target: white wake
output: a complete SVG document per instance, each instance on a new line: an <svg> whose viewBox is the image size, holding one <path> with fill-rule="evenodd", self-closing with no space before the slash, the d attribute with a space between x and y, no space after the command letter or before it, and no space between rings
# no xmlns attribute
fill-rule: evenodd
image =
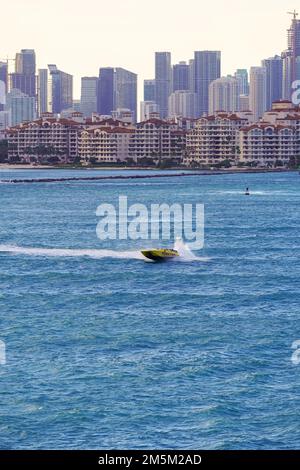
<svg viewBox="0 0 300 470"><path fill-rule="evenodd" d="M100 249L88 249L44 248L25 247L10 245L0 244L0 252L1 252L31 256L56 257L71 257L75 258L80 257L86 257L94 259L104 259L102 258L120 259L145 260L144 256L142 255L140 251L119 251ZM177 240L175 243L174 248L179 252L180 256L179 258L174 258L174 261L183 261L187 262L196 261L208 261L210 258L201 257L197 257L182 240Z"/></svg>
<svg viewBox="0 0 300 470"><path fill-rule="evenodd" d="M42 248L38 248L24 247L9 245L0 245L0 252L4 252L18 254L22 254L32 256L59 257L87 257L95 259L109 258L122 259L144 259L141 253L137 251L115 251L111 250L89 249L74 249Z"/></svg>

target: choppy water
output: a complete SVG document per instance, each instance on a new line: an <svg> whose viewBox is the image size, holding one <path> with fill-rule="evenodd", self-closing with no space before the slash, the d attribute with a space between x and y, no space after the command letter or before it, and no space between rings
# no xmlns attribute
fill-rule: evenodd
<svg viewBox="0 0 300 470"><path fill-rule="evenodd" d="M81 182L22 185L0 184L0 339L6 343L7 365L0 365L0 449L42 448L204 448L208 449L267 448L298 448L300 441L300 367L292 363L292 343L300 338L300 283L299 230L300 178L297 173L277 174L208 176L157 180ZM139 253L140 244L125 241L102 243L96 237L96 208L101 202L116 203L119 194L128 195L129 201L149 204L153 202L203 202L206 209L206 235L205 248L191 256L182 245L183 262L176 261L163 265L144 262ZM0 179L41 176L40 171L0 172ZM253 195L248 198L242 195L247 185ZM43 171L42 176L49 177L52 171Z"/></svg>

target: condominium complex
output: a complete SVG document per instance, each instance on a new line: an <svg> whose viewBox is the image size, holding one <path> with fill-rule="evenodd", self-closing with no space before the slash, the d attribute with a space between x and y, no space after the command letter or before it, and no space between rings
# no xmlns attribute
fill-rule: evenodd
<svg viewBox="0 0 300 470"><path fill-rule="evenodd" d="M248 123L252 117L251 113L233 114L220 112L210 116L200 118L197 122L195 128L187 134L187 138L185 163L189 165L195 164L210 165L226 160L237 162L239 158L239 130Z"/></svg>

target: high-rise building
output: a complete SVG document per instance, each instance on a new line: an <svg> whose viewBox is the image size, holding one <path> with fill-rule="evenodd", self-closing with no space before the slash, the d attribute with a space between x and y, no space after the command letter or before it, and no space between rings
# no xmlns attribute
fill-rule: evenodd
<svg viewBox="0 0 300 470"><path fill-rule="evenodd" d="M38 115L40 116L44 113L48 112L48 69L39 69L38 72L38 104Z"/></svg>
<svg viewBox="0 0 300 470"><path fill-rule="evenodd" d="M185 62L183 61L176 64L173 67L173 92L177 91L178 90L189 90L189 65Z"/></svg>
<svg viewBox="0 0 300 470"><path fill-rule="evenodd" d="M100 68L99 77L98 100L98 113L102 115L111 115L113 111L119 108L122 109L128 109L133 112L135 122L137 117L137 76L136 74L122 68L113 68Z"/></svg>
<svg viewBox="0 0 300 470"><path fill-rule="evenodd" d="M268 110L272 108L272 103L281 99L282 99L283 77L283 61L281 57L276 55L276 56L266 59L262 61L262 66L266 68L266 105Z"/></svg>
<svg viewBox="0 0 300 470"><path fill-rule="evenodd" d="M218 111L233 112L239 111L239 94L240 89L238 80L235 77L229 76L227 77L223 77L213 81L209 87L209 113L213 114Z"/></svg>
<svg viewBox="0 0 300 470"><path fill-rule="evenodd" d="M293 78L292 80L293 70L293 59L291 51L288 50L283 52L281 56L282 60L282 98L286 100L290 100L291 99L292 91L292 86Z"/></svg>
<svg viewBox="0 0 300 470"><path fill-rule="evenodd" d="M121 109L126 109L130 110L133 114L135 123L137 120L137 74L129 71L122 68L115 68L115 103L114 110Z"/></svg>
<svg viewBox="0 0 300 470"><path fill-rule="evenodd" d="M195 92L194 74L194 59L190 59L189 62L189 89L191 92Z"/></svg>
<svg viewBox="0 0 300 470"><path fill-rule="evenodd" d="M171 118L181 117L186 118L196 118L196 110L197 98L196 94L186 90L177 90L171 94L169 98L169 111L168 116Z"/></svg>
<svg viewBox="0 0 300 470"><path fill-rule="evenodd" d="M100 68L99 72L98 93L98 103L97 110L100 115L110 115L114 109L115 105L114 98L114 81L115 73L114 68L110 67Z"/></svg>
<svg viewBox="0 0 300 470"><path fill-rule="evenodd" d="M155 80L153 79L146 79L148 80L144 80L144 101L155 101Z"/></svg>
<svg viewBox="0 0 300 470"><path fill-rule="evenodd" d="M15 65L15 72L9 75L9 90L18 89L29 96L36 97L36 62L35 51L31 49L24 49L20 51L22 52L16 54Z"/></svg>
<svg viewBox="0 0 300 470"><path fill-rule="evenodd" d="M50 77L49 75L48 88L48 111L57 114L66 109L72 108L73 104L73 76L62 71L58 69L56 65L50 64L48 66Z"/></svg>
<svg viewBox="0 0 300 470"><path fill-rule="evenodd" d="M265 67L251 67L250 72L250 108L254 115L255 120L258 121L263 115L267 108L267 71Z"/></svg>
<svg viewBox="0 0 300 470"><path fill-rule="evenodd" d="M171 52L155 52L155 69L156 99L156 103L159 105L161 118L166 118L168 114L168 99L171 93L172 89L172 77L171 56Z"/></svg>
<svg viewBox="0 0 300 470"><path fill-rule="evenodd" d="M81 111L85 117L90 117L93 113L97 112L97 108L98 86L98 81L99 81L98 77L82 77L81 82L81 103L80 107Z"/></svg>
<svg viewBox="0 0 300 470"><path fill-rule="evenodd" d="M248 70L246 69L237 69L235 73L235 77L238 81L239 85L239 93L242 95L248 95L249 93L249 83Z"/></svg>
<svg viewBox="0 0 300 470"><path fill-rule="evenodd" d="M36 71L36 60L35 51L32 49L22 49L21 52L16 54L15 68L15 72L17 73L29 75L35 75Z"/></svg>
<svg viewBox="0 0 300 470"><path fill-rule="evenodd" d="M250 107L249 99L249 95L240 95L239 98L239 106L240 112L249 111Z"/></svg>
<svg viewBox="0 0 300 470"><path fill-rule="evenodd" d="M31 97L25 94L17 89L13 89L7 94L7 98L5 108L10 114L10 120L12 127L20 123L27 121L33 121L36 117L36 101L35 97Z"/></svg>
<svg viewBox="0 0 300 470"><path fill-rule="evenodd" d="M216 79L220 78L221 74L221 51L195 51L194 56L194 90L197 95L197 116L201 116L208 113L209 107L209 85Z"/></svg>
<svg viewBox="0 0 300 470"><path fill-rule="evenodd" d="M7 89L7 81L8 69L7 62L1 62L0 60L0 111L2 111L4 110L5 100Z"/></svg>
<svg viewBox="0 0 300 470"><path fill-rule="evenodd" d="M142 101L140 104L140 121L142 122L148 120L155 115L155 117L159 117L159 106L153 101Z"/></svg>
<svg viewBox="0 0 300 470"><path fill-rule="evenodd" d="M295 10L292 14L293 16L292 23L288 31L288 49L291 53L292 61L292 81L300 79L300 76L297 76L297 67L296 62L298 57L300 57L300 20L297 19L298 14Z"/></svg>

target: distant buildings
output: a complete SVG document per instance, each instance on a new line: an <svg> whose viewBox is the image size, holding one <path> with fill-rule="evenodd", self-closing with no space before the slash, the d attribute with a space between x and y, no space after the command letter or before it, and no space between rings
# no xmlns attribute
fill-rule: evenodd
<svg viewBox="0 0 300 470"><path fill-rule="evenodd" d="M128 109L133 113L135 122L137 119L137 75L123 68L101 68L99 72L98 104L98 113L101 115L112 115L112 112L119 108Z"/></svg>
<svg viewBox="0 0 300 470"><path fill-rule="evenodd" d="M52 113L58 114L62 111L66 109L72 108L73 104L73 76L58 69L56 65L52 64L48 66L49 71L48 94L48 111Z"/></svg>
<svg viewBox="0 0 300 470"><path fill-rule="evenodd" d="M142 101L140 104L140 121L144 121L148 120L155 115L156 118L159 118L160 115L159 110L159 106L153 101Z"/></svg>
<svg viewBox="0 0 300 470"><path fill-rule="evenodd" d="M16 72L9 74L9 79L8 90L17 89L31 97L36 97L36 60L35 51L31 49L24 49L20 51L22 52L16 54L15 63L15 71Z"/></svg>
<svg viewBox="0 0 300 470"><path fill-rule="evenodd" d="M194 91L197 95L197 116L201 116L208 113L209 109L209 85L216 79L220 78L221 74L221 51L196 51L194 54Z"/></svg>
<svg viewBox="0 0 300 470"><path fill-rule="evenodd" d="M149 80L149 79L145 80L144 81L144 101L154 101L154 103L156 99L155 90L156 90L155 81L154 79Z"/></svg>
<svg viewBox="0 0 300 470"><path fill-rule="evenodd" d="M37 92L38 98L38 115L40 116L44 113L48 112L48 69L39 69L38 72L38 94Z"/></svg>
<svg viewBox="0 0 300 470"><path fill-rule="evenodd" d="M249 100L250 108L254 115L255 120L258 121L263 115L267 108L267 71L265 67L251 67L250 72L250 96Z"/></svg>
<svg viewBox="0 0 300 470"><path fill-rule="evenodd" d="M223 77L213 81L209 86L209 114L213 114L218 111L234 112L239 111L240 105L240 85L238 80L235 77L229 76L227 77Z"/></svg>
<svg viewBox="0 0 300 470"><path fill-rule="evenodd" d="M185 62L183 61L176 64L173 67L173 81L172 85L173 92L180 90L180 91L185 90L190 90L189 73L189 65Z"/></svg>
<svg viewBox="0 0 300 470"><path fill-rule="evenodd" d="M33 121L36 117L36 101L35 97L29 96L17 89L12 89L7 95L6 101L5 110L9 112L10 119L9 119L11 127L20 123L28 121Z"/></svg>
<svg viewBox="0 0 300 470"><path fill-rule="evenodd" d="M84 116L88 117L92 116L92 113L97 112L98 90L98 84L99 80L98 77L82 77L81 82L81 92L80 109Z"/></svg>
<svg viewBox="0 0 300 470"><path fill-rule="evenodd" d="M168 115L168 99L172 91L172 77L171 56L171 52L156 52L155 55L155 100L159 107L160 111L161 118L165 119Z"/></svg>
<svg viewBox="0 0 300 470"><path fill-rule="evenodd" d="M6 99L7 88L7 84L8 70L7 62L1 62L0 60L0 111L3 111Z"/></svg>
<svg viewBox="0 0 300 470"><path fill-rule="evenodd" d="M249 81L248 70L246 69L237 69L234 76L237 80L239 84L239 94L242 95L249 95Z"/></svg>
<svg viewBox="0 0 300 470"><path fill-rule="evenodd" d="M189 91L181 90L177 90L170 95L169 100L169 109L168 114L169 118L183 117L186 118L195 118L197 113L197 95Z"/></svg>
<svg viewBox="0 0 300 470"><path fill-rule="evenodd" d="M297 19L297 13L296 10L293 14L292 24L288 31L288 51L290 51L291 57L291 80L294 81L300 79L299 71L297 64L297 60L300 56L300 20Z"/></svg>
<svg viewBox="0 0 300 470"><path fill-rule="evenodd" d="M281 57L276 55L276 56L263 60L262 63L263 67L265 67L266 71L266 109L271 109L272 103L282 98L283 80L283 61Z"/></svg>

